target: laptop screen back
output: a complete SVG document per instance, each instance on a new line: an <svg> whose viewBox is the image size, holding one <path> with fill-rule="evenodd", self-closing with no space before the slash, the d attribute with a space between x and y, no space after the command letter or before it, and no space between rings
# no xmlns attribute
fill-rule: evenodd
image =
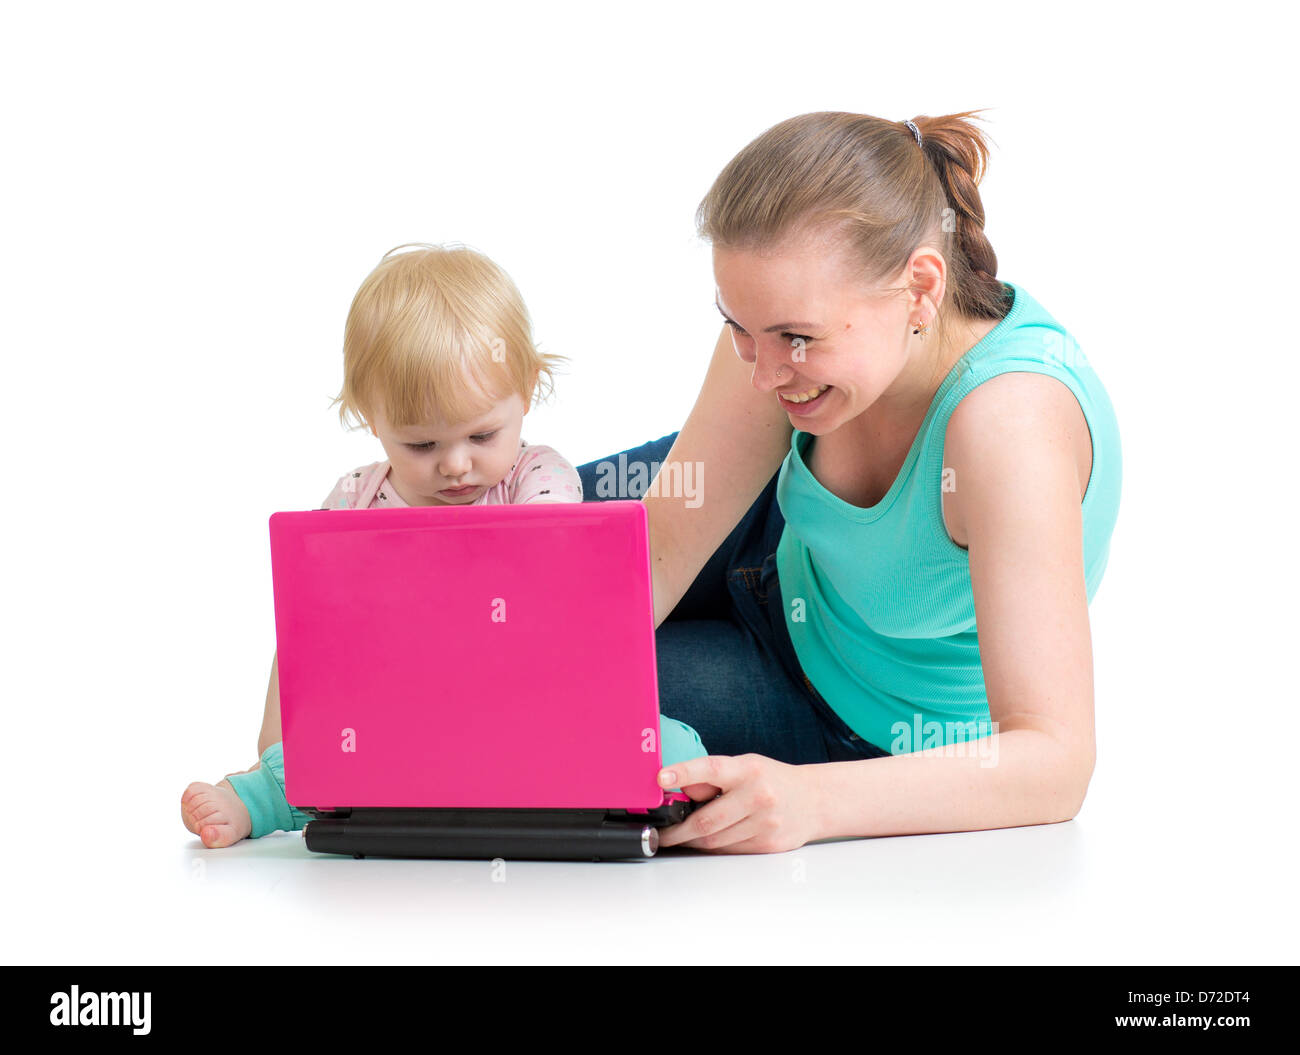
<svg viewBox="0 0 1300 1055"><path fill-rule="evenodd" d="M297 807L643 808L659 805L664 796L655 779L660 763L653 611L645 507L635 500L586 503L279 512L269 519L287 797Z"/></svg>

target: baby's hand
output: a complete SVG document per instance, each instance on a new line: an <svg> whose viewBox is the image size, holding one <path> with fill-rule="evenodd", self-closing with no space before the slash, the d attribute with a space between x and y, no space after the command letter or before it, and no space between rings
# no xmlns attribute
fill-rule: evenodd
<svg viewBox="0 0 1300 1055"><path fill-rule="evenodd" d="M249 836L252 828L249 811L228 781L223 779L216 786L197 781L187 787L181 799L182 818L188 830L198 836L207 848L217 848L229 846Z"/></svg>

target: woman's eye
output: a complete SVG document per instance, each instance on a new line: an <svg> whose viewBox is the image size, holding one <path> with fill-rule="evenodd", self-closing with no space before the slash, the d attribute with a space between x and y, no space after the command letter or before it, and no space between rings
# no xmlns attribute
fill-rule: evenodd
<svg viewBox="0 0 1300 1055"><path fill-rule="evenodd" d="M814 339L805 335L797 334L789 332L782 332L781 337L793 345L796 341L805 346L812 343ZM725 323L732 328L735 334L744 337L750 336L738 324L729 319L724 319Z"/></svg>

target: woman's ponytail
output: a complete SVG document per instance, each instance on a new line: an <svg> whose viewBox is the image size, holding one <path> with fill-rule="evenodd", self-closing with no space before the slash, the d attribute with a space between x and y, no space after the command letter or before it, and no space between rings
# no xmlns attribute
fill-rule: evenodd
<svg viewBox="0 0 1300 1055"><path fill-rule="evenodd" d="M986 214L977 188L988 168L989 152L984 132L966 120L977 115L980 111L937 117L919 116L911 119L920 132L922 149L938 175L949 204L944 221L956 235L956 247L959 251L949 263L957 271L954 298L959 312L965 316L1000 319L1006 314L1006 290L997 277L997 256L984 230Z"/></svg>

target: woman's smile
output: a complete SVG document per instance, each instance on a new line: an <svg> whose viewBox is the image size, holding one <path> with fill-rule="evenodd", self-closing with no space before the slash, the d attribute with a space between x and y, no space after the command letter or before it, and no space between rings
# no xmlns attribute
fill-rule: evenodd
<svg viewBox="0 0 1300 1055"><path fill-rule="evenodd" d="M783 408L794 414L808 414L818 407L823 402L826 395L833 387L828 385L819 385L802 390L792 391L788 395L777 392L778 399Z"/></svg>

